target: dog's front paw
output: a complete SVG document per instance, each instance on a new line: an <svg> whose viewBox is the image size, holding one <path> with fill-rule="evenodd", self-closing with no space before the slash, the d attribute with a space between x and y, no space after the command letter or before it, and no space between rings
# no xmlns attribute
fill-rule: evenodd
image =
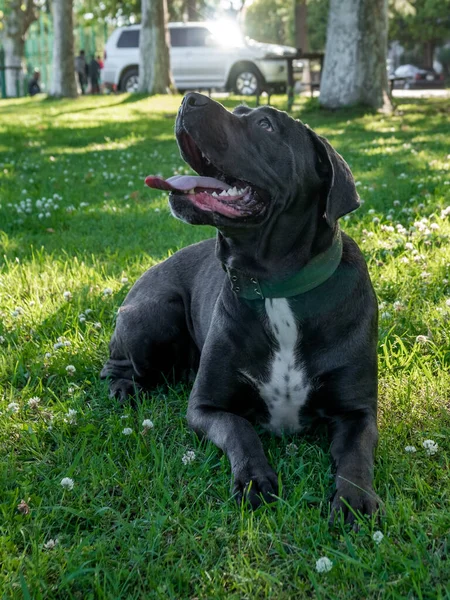
<svg viewBox="0 0 450 600"><path fill-rule="evenodd" d="M114 398L118 400L120 404L124 404L127 402L133 403L133 398L135 398L137 392L141 390L141 386L134 381L129 379L118 379L110 381L109 386L109 394L110 398Z"/></svg>
<svg viewBox="0 0 450 600"><path fill-rule="evenodd" d="M336 491L332 503L331 508L330 525L334 525L340 518L342 512L345 524L351 524L354 529L358 529L357 516L370 516L377 512L381 504L381 500L375 493L371 486L362 486L353 484L349 482L340 485Z"/></svg>
<svg viewBox="0 0 450 600"><path fill-rule="evenodd" d="M278 493L278 479L276 473L268 464L263 465L252 465L251 463L238 470L234 474L234 481L233 492L238 503L241 504L243 500L249 503L253 509L258 508L263 502L270 503L274 502Z"/></svg>

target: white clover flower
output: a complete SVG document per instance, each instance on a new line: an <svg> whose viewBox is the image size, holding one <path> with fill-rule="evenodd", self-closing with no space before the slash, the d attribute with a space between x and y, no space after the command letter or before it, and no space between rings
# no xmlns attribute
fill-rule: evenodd
<svg viewBox="0 0 450 600"><path fill-rule="evenodd" d="M71 342L68 340L67 340L63 342L63 344L65 347L69 347L71 346Z"/></svg>
<svg viewBox="0 0 450 600"><path fill-rule="evenodd" d="M66 477L62 479L60 483L63 488L68 490L72 490L74 486L74 480L68 477Z"/></svg>
<svg viewBox="0 0 450 600"><path fill-rule="evenodd" d="M55 548L58 543L58 539L57 538L55 539L49 539L49 541L44 544L43 547L46 550L50 550L54 548Z"/></svg>
<svg viewBox="0 0 450 600"><path fill-rule="evenodd" d="M53 347L56 350L64 346L65 345L61 342L58 342L54 344Z"/></svg>
<svg viewBox="0 0 450 600"><path fill-rule="evenodd" d="M427 455L431 456L432 455L436 454L438 451L438 444L429 438L428 440L423 441L422 446L425 448Z"/></svg>
<svg viewBox="0 0 450 600"><path fill-rule="evenodd" d="M405 248L409 250L413 250L414 249L414 245L410 242L408 242L405 244Z"/></svg>
<svg viewBox="0 0 450 600"><path fill-rule="evenodd" d="M80 323L82 323L86 322L86 317L82 312L78 317Z"/></svg>
<svg viewBox="0 0 450 600"><path fill-rule="evenodd" d="M14 402L12 402L7 406L7 410L12 413L17 413L19 410L19 404Z"/></svg>
<svg viewBox="0 0 450 600"><path fill-rule="evenodd" d="M5 340L4 336L1 336L0 334L0 344L2 344L6 341Z"/></svg>
<svg viewBox="0 0 450 600"><path fill-rule="evenodd" d="M440 227L437 223L433 223L430 225L430 229L435 230L439 230L440 228Z"/></svg>
<svg viewBox="0 0 450 600"><path fill-rule="evenodd" d="M332 568L333 567L333 563L329 558L325 557L320 557L316 562L316 571L319 573L329 572Z"/></svg>
<svg viewBox="0 0 450 600"><path fill-rule="evenodd" d="M149 419L144 419L142 423L142 425L144 428L145 429L150 429L154 428L154 426L153 422Z"/></svg>
<svg viewBox="0 0 450 600"><path fill-rule="evenodd" d="M381 315L381 317L383 320L387 320L391 317L391 313L387 312L383 312Z"/></svg>
<svg viewBox="0 0 450 600"><path fill-rule="evenodd" d="M189 464L195 460L196 456L194 451L190 450L183 455L182 460L183 464L185 465Z"/></svg>
<svg viewBox="0 0 450 600"><path fill-rule="evenodd" d="M87 309L84 311L85 315L88 315L92 313L93 311L94 310L87 308L89 309Z"/></svg>
<svg viewBox="0 0 450 600"><path fill-rule="evenodd" d="M97 329L101 329L102 326L100 322L95 322L93 325L94 328Z"/></svg>
<svg viewBox="0 0 450 600"><path fill-rule="evenodd" d="M130 415L123 415L119 418L122 420L128 419Z"/></svg>
<svg viewBox="0 0 450 600"><path fill-rule="evenodd" d="M127 427L123 429L122 433L127 436L131 435L133 432L133 430L131 428Z"/></svg>
<svg viewBox="0 0 450 600"><path fill-rule="evenodd" d="M68 422L70 424L76 424L76 419L77 411L73 409L69 409L67 413L67 417L64 422Z"/></svg>
<svg viewBox="0 0 450 600"><path fill-rule="evenodd" d="M415 447L416 446L413 446L409 445L405 447L405 451L409 453L415 453L417 451Z"/></svg>
<svg viewBox="0 0 450 600"><path fill-rule="evenodd" d="M103 290L103 294L104 296L108 296L112 295L113 291L111 288L108 287Z"/></svg>
<svg viewBox="0 0 450 600"><path fill-rule="evenodd" d="M428 336L424 335L418 335L416 338L416 343L425 344L430 341L430 338Z"/></svg>
<svg viewBox="0 0 450 600"><path fill-rule="evenodd" d="M68 365L66 368L66 370L69 375L73 375L76 371L76 370L75 366L71 365Z"/></svg>
<svg viewBox="0 0 450 600"><path fill-rule="evenodd" d="M51 358L52 354L50 352L46 352L48 353L45 353L44 358L48 359Z"/></svg>
<svg viewBox="0 0 450 600"><path fill-rule="evenodd" d="M446 306L450 307L450 298L446 300Z"/></svg>
<svg viewBox="0 0 450 600"><path fill-rule="evenodd" d="M124 275L121 279L121 283L124 284L128 283L128 278L125 276Z"/></svg>
<svg viewBox="0 0 450 600"><path fill-rule="evenodd" d="M33 409L37 408L41 400L39 397L35 396L28 400L28 406Z"/></svg>
<svg viewBox="0 0 450 600"><path fill-rule="evenodd" d="M70 387L68 388L68 392L71 396L74 393L75 389L74 387Z"/></svg>
<svg viewBox="0 0 450 600"><path fill-rule="evenodd" d="M379 530L374 532L372 538L377 545L380 544L384 537L383 533Z"/></svg>

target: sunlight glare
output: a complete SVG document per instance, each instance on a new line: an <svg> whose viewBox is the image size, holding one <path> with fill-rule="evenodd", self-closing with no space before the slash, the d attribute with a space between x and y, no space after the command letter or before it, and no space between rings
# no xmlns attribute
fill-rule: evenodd
<svg viewBox="0 0 450 600"><path fill-rule="evenodd" d="M235 21L228 19L220 19L220 20L209 23L209 27L214 39L220 46L229 47L242 47L244 44L244 37L239 26Z"/></svg>

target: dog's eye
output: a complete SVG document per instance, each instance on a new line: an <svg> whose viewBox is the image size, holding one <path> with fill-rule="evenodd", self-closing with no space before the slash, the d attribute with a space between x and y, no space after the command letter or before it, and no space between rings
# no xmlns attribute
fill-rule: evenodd
<svg viewBox="0 0 450 600"><path fill-rule="evenodd" d="M262 118L258 123L259 126L264 129L268 131L273 132L274 130L269 119L265 118Z"/></svg>

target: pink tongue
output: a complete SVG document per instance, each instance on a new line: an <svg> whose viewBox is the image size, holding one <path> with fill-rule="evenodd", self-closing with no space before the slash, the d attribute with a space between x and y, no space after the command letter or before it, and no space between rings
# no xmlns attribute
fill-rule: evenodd
<svg viewBox="0 0 450 600"><path fill-rule="evenodd" d="M170 191L174 190L179 191L188 191L192 189L200 187L202 188L227 190L232 187L228 184L215 178L198 176L177 175L164 180L163 178L155 176L148 176L145 180L146 185L152 188Z"/></svg>

